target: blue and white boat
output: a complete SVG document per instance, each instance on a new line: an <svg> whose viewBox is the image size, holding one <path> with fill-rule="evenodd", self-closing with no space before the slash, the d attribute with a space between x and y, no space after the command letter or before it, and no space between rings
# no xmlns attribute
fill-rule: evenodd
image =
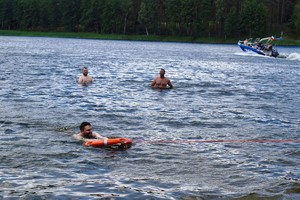
<svg viewBox="0 0 300 200"><path fill-rule="evenodd" d="M276 39L276 38L272 36L273 37L268 37L260 39L261 38L256 38L254 41L252 38L244 40L245 41L238 41L238 44L242 51L247 52L253 52L258 54L261 55L274 57L278 57L279 55L278 51L272 46L272 42L278 39L282 40L283 39L282 35L281 37Z"/></svg>

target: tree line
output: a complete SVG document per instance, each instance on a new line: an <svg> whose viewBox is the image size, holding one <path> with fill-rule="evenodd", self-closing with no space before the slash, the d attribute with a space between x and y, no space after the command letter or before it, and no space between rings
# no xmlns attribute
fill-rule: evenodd
<svg viewBox="0 0 300 200"><path fill-rule="evenodd" d="M81 32L94 32L104 34L137 34L198 37L238 37L242 36L259 37L268 34L272 34L287 30L296 34L300 34L300 4L299 0L0 0L0 29L5 30L48 31Z"/></svg>

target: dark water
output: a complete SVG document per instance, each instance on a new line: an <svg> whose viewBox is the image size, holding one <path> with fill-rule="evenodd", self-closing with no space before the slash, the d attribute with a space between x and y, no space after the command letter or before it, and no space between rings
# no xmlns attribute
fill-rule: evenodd
<svg viewBox="0 0 300 200"><path fill-rule="evenodd" d="M300 67L300 47L278 47L279 52L286 55L288 59L277 59L241 53L237 45L218 45L90 40L18 37L0 37L0 65L1 69L0 80L0 137L0 199L206 199L300 199ZM135 143L130 149L121 151L104 149L87 148L73 139L72 134L78 132L78 126L83 121L91 121L95 130L109 137L131 137ZM162 66L176 88L163 91L153 90L148 87ZM96 79L92 85L82 86L76 83L83 66L89 67L89 72Z"/></svg>

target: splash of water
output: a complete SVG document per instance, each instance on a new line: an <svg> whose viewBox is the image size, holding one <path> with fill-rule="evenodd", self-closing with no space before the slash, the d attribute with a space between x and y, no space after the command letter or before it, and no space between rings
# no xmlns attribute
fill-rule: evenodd
<svg viewBox="0 0 300 200"><path fill-rule="evenodd" d="M286 57L288 58L286 59L291 60L299 60L300 62L300 54L298 53L292 53Z"/></svg>

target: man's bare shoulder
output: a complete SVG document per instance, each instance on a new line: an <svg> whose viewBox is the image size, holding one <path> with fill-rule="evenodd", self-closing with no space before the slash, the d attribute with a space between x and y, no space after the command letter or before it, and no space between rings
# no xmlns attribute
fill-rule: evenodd
<svg viewBox="0 0 300 200"><path fill-rule="evenodd" d="M83 137L79 134L81 133L77 134L74 134L73 137L78 140L83 140Z"/></svg>

